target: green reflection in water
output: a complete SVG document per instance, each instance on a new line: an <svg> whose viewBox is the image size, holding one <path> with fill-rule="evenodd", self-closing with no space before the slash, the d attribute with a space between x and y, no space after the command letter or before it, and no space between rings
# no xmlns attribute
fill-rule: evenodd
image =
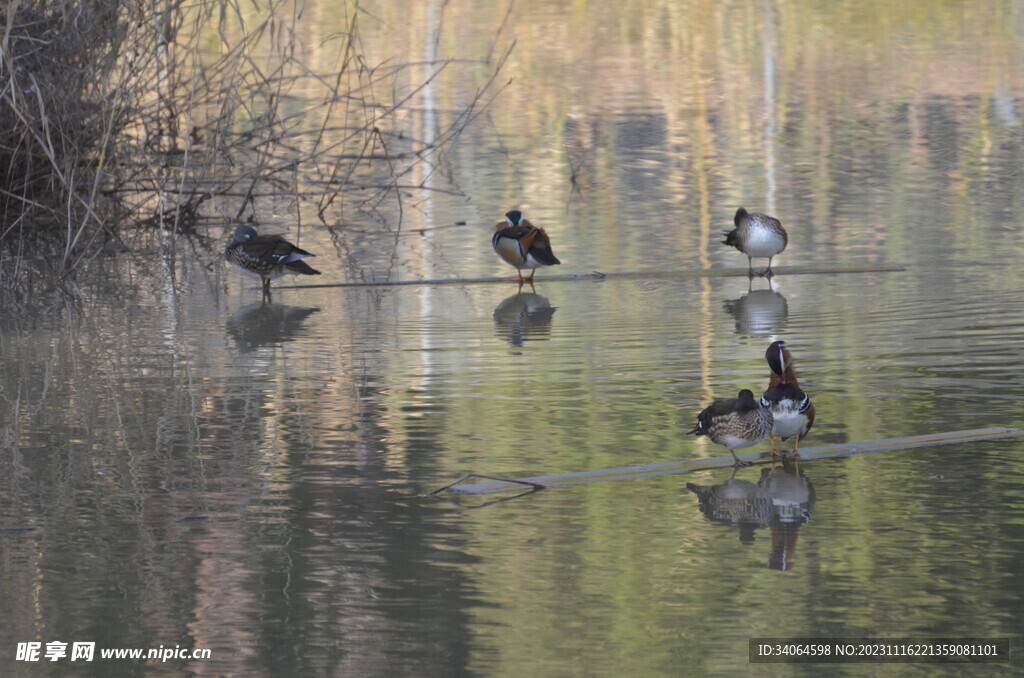
<svg viewBox="0 0 1024 678"><path fill-rule="evenodd" d="M682 434L709 398L765 384L764 347L784 335L819 412L809 445L994 425L1020 426L1024 332L1018 215L1022 208L1022 14L1016 3L648 3L516 3L495 49L519 39L508 69L514 84L443 159L433 180L469 198L419 191L381 226L353 210L302 233L329 280L508 275L488 246L490 226L513 205L547 228L568 272L737 266L740 255L717 243L739 204L776 213L792 239L779 264L900 263L904 273L778 277L771 290L759 279L642 280L538 284L535 297L514 298L515 286L281 291L277 309L250 308L259 293L223 268L216 248L176 262L174 293L162 261L97 262L97 279L82 278L82 306L50 305L27 320L6 317L0 343L3 428L0 528L36 530L0 533L4 648L25 640L94 639L121 646L190 643L217 652L211 671L238 675L478 675L747 674L746 638L770 635L1010 635L1022 643L1022 448L1009 441L809 464L817 499L783 573L771 568L771 527L747 534L707 519L681 479L657 479L542 493L478 511L461 511L417 497L469 470L504 474L570 471L722 453ZM438 25L444 56L485 55L506 13L502 3L364 3L366 44L380 59L418 60ZM441 119L482 84L487 68L447 70L432 94ZM873 675L933 675L955 669L878 666ZM425 115L394 123L422 136ZM331 28L327 4L309 41ZM728 476L708 473L692 481L713 486ZM807 670L782 666L772 673L803 676Z"/></svg>

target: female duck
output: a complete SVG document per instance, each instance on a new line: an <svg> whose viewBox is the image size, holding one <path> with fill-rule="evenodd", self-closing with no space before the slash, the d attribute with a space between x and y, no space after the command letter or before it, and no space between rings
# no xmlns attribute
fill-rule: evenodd
<svg viewBox="0 0 1024 678"><path fill-rule="evenodd" d="M320 273L301 260L314 255L289 242L279 235L258 235L255 229L247 225L240 225L236 229L233 237L225 251L225 259L236 269L244 275L261 281L263 289L263 301L271 302L270 281L287 274L319 275Z"/></svg>
<svg viewBox="0 0 1024 678"><path fill-rule="evenodd" d="M768 258L768 266L766 270L755 275L771 278L774 274L771 268L772 258L786 249L788 237L779 220L761 213L749 213L741 206L734 216L735 228L731 231L724 233L726 237L723 243L734 247L748 256L748 275L752 278L755 274L752 268L752 258Z"/></svg>
<svg viewBox="0 0 1024 678"><path fill-rule="evenodd" d="M699 436L706 434L713 442L727 447L734 458L736 467L750 466L752 462L739 460L734 450L752 446L762 441L771 434L773 423L772 413L755 400L753 394L750 390L745 389L740 391L737 398L716 400L699 414L696 427L688 433Z"/></svg>

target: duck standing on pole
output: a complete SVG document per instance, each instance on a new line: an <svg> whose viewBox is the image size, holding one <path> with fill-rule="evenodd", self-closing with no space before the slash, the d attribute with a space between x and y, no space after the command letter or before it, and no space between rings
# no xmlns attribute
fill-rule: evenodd
<svg viewBox="0 0 1024 678"><path fill-rule="evenodd" d="M255 229L247 225L241 225L236 228L233 237L225 251L225 259L236 269L244 275L262 281L263 301L270 303L271 299L270 280L289 274L300 275L317 275L321 273L307 264L302 259L315 256L289 242L279 235L258 235Z"/></svg>
<svg viewBox="0 0 1024 678"><path fill-rule="evenodd" d="M724 244L734 247L748 256L748 276L772 277L774 274L771 268L772 259L786 249L789 237L778 219L764 214L755 212L751 213L740 207L734 217L735 228L731 231L724 233L725 237ZM768 258L768 267L764 272L754 274L751 259L755 258Z"/></svg>

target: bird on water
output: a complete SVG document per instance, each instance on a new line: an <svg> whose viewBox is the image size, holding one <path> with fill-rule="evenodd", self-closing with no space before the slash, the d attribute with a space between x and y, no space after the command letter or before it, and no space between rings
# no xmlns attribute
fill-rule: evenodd
<svg viewBox="0 0 1024 678"><path fill-rule="evenodd" d="M815 408L810 398L801 388L798 382L792 357L784 341L776 341L769 346L764 356L771 370L768 387L760 401L761 405L770 410L773 416L773 428L770 436L773 456L783 454L776 449L775 436L784 440L795 436L793 448L789 456L795 457L799 455L798 445L800 440L805 437L813 425L815 417Z"/></svg>
<svg viewBox="0 0 1024 678"><path fill-rule="evenodd" d="M761 213L747 211L741 206L734 216L735 229L724 233L725 237L724 244L734 247L748 256L748 276L772 277L774 274L771 268L772 259L786 249L789 237L778 219ZM751 260L755 258L768 258L768 268L759 273L754 273Z"/></svg>
<svg viewBox="0 0 1024 678"><path fill-rule="evenodd" d="M742 389L736 398L716 400L699 414L696 427L688 433L699 436L706 435L715 443L727 447L734 458L736 467L750 466L750 461L740 461L736 455L735 450L756 445L771 434L773 424L772 413L757 401L750 390Z"/></svg>
<svg viewBox="0 0 1024 678"><path fill-rule="evenodd" d="M321 273L302 260L314 255L294 245L279 235L258 235L255 229L247 225L239 225L225 251L225 259L242 274L261 281L264 301L271 302L270 280L289 274L300 275L317 275Z"/></svg>
<svg viewBox="0 0 1024 678"><path fill-rule="evenodd" d="M553 252L549 238L544 229L535 226L526 219L519 210L511 210L505 214L505 220L496 224L492 242L493 249L502 259L516 268L520 287L527 281L533 286L533 279L537 268L561 264ZM532 269L529 278L523 278L522 269Z"/></svg>

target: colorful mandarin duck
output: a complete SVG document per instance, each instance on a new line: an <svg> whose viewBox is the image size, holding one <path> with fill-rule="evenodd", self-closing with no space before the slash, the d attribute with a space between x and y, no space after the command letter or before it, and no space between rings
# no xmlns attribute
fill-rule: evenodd
<svg viewBox="0 0 1024 678"><path fill-rule="evenodd" d="M795 435L792 456L799 456L798 446L800 439L806 436L813 424L815 416L815 409L808 395L800 389L791 355L784 341L776 341L768 347L765 357L771 371L769 384L760 401L761 405L771 411L774 423L771 434L772 454L779 455L775 445L775 437L779 437L783 440Z"/></svg>
<svg viewBox="0 0 1024 678"><path fill-rule="evenodd" d="M734 458L736 467L749 466L751 462L741 462L735 454L735 449L750 447L762 441L771 434L773 424L772 413L755 400L753 394L750 390L745 389L740 391L737 398L716 400L699 414L696 427L688 433L700 436L706 434L713 442L727 447Z"/></svg>
<svg viewBox="0 0 1024 678"><path fill-rule="evenodd" d="M723 243L734 247L748 256L748 275L752 278L755 274L752 268L752 258L768 258L768 266L766 270L755 275L770 277L774 275L771 267L772 259L787 248L788 237L779 220L761 213L749 213L741 206L734 216L735 228L731 231L724 233L726 237Z"/></svg>
<svg viewBox="0 0 1024 678"><path fill-rule="evenodd" d="M543 266L557 265L561 263L553 253L549 238L544 230L533 225L517 210L506 212L505 221L496 224L492 242L494 250L502 259L517 268L519 286L528 281L532 285L536 269ZM522 272L523 268L532 269L529 278L524 279Z"/></svg>
<svg viewBox="0 0 1024 678"><path fill-rule="evenodd" d="M269 302L271 298L270 285L271 280L287 274L316 275L321 273L301 260L315 255L295 246L279 235L258 235L255 229L246 225L239 225L225 251L225 259L244 275L261 281L263 288L263 300Z"/></svg>

